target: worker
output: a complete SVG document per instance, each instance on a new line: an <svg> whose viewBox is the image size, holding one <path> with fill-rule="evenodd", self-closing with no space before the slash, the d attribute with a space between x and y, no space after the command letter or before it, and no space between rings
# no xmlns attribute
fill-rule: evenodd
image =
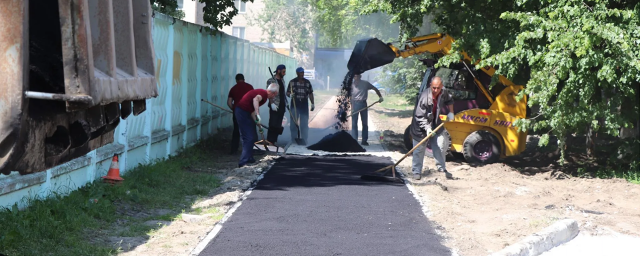
<svg viewBox="0 0 640 256"><path fill-rule="evenodd" d="M267 140L274 144L276 143L279 135L282 134L283 128L282 123L285 113L286 108L285 106L286 102L285 93L284 81L283 79L286 74L286 69L285 65L281 64L277 66L275 73L274 78L269 78L267 82L267 87L274 83L278 84L278 97L269 100L269 127L267 135Z"/></svg>
<svg viewBox="0 0 640 256"><path fill-rule="evenodd" d="M362 130L362 145L369 145L367 141L368 139L368 110L364 109L369 105L367 105L368 91L373 89L379 98L379 102L383 102L383 98L379 90L375 87L369 82L365 80L361 80L362 74L360 73L354 75L351 91L351 108L352 112L362 111L352 116L352 135L354 139L358 140L358 127L357 123L359 114L361 116Z"/></svg>
<svg viewBox="0 0 640 256"><path fill-rule="evenodd" d="M452 121L454 118L453 103L453 99L450 93L443 88L443 84L440 77L433 77L430 88L425 89L420 96L418 104L415 108L410 129L414 147L437 127L443 121L439 118L441 109L446 106L448 110L446 121ZM443 135L444 127L435 132L434 136L429 139L429 141L419 146L413 153L413 159L412 166L413 178L417 180L421 179L424 155L427 143L429 144L436 162L437 171L444 172L447 179L452 179L453 175L446 170L445 161L445 154L449 143ZM429 169L426 174L430 173Z"/></svg>
<svg viewBox="0 0 640 256"><path fill-rule="evenodd" d="M243 167L247 164L254 163L256 161L253 157L253 149L254 144L257 140L255 133L256 126L261 130L261 118L259 114L259 107L266 103L268 98L270 101L278 95L278 85L274 83L268 86L267 90L261 89L254 89L245 94L235 107L235 115L239 126L240 134L242 138L242 153L239 162L239 167Z"/></svg>
<svg viewBox="0 0 640 256"><path fill-rule="evenodd" d="M239 73L235 76L236 83L230 90L228 96L227 104L229 108L233 111L235 111L235 107L246 93L254 89L253 86L245 82L244 75ZM233 118L233 130L230 148L230 154L235 154L238 149L240 141L240 135L237 120L234 113Z"/></svg>
<svg viewBox="0 0 640 256"><path fill-rule="evenodd" d="M296 69L296 77L290 81L286 90L286 95L291 98L291 112L295 120L290 121L291 141L293 141L297 136L297 131L298 127L292 122L298 121L300 130L301 137L305 142L308 137L309 107L308 100L311 102L311 111L315 110L314 102L313 89L310 81L304 78L304 70L301 66Z"/></svg>

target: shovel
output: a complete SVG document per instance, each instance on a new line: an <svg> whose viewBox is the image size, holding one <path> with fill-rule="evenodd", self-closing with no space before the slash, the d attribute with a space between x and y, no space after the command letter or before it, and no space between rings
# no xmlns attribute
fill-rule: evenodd
<svg viewBox="0 0 640 256"><path fill-rule="evenodd" d="M201 99L202 102L205 102L211 105L221 109L222 110L232 114L234 113L232 111L222 107L218 105L208 101L204 99ZM268 127L262 124L261 123L261 127L263 127L263 128L268 130Z"/></svg>
<svg viewBox="0 0 640 256"><path fill-rule="evenodd" d="M299 145L306 145L306 144L305 140L301 138L300 131L299 122L299 118L297 121L296 119L293 115L293 114L286 101L286 98L285 100L285 106L289 112L292 119L292 122L296 125L297 129L297 138L294 138L295 142ZM273 79L275 80L275 78L272 72L270 67L269 66L269 71ZM294 104L294 109L295 107L295 99L292 99L292 100ZM290 87L291 91L293 90L292 86L291 88Z"/></svg>
<svg viewBox="0 0 640 256"><path fill-rule="evenodd" d="M255 145L264 145L265 150L268 151L272 151L270 150L269 150L268 146L272 146L276 147L276 152L280 151L279 150L279 148L272 143L266 140L265 141L263 130L262 132L262 128L269 130L268 129L266 125L260 124L261 127L260 132L261 136L262 134L262 140L255 142ZM233 112L229 110L211 102L204 99L201 99L202 102L205 102L220 109L229 113L233 114Z"/></svg>
<svg viewBox="0 0 640 256"><path fill-rule="evenodd" d="M407 153L399 160L395 164L384 167L373 172L376 173L391 170L392 174L392 177L374 174L368 175L362 175L360 179L374 181L391 182L395 182L404 183L402 179L396 177L395 167L420 146L430 139L439 129L443 127L444 122L437 127L427 136L423 139Z"/></svg>

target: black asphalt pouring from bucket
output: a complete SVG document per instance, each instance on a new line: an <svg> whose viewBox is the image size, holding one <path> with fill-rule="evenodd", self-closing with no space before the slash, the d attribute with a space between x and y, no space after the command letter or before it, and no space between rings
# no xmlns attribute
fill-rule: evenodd
<svg viewBox="0 0 640 256"><path fill-rule="evenodd" d="M336 115L336 117L339 121L337 125L336 129L343 129L348 118L348 113L351 106L350 102L352 81L355 74L349 70L345 76L341 85L341 89L340 93L337 97L338 109Z"/></svg>
<svg viewBox="0 0 640 256"><path fill-rule="evenodd" d="M358 143L348 132L344 131L341 131L328 135L323 138L317 143L306 148L312 150L317 150L331 152L366 152L366 150L361 146Z"/></svg>

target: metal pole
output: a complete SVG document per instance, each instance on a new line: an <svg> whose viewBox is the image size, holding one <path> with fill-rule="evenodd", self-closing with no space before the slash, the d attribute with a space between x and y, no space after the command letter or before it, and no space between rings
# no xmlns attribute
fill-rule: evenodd
<svg viewBox="0 0 640 256"><path fill-rule="evenodd" d="M327 76L327 87L326 85L327 90L330 90L330 78L331 77Z"/></svg>
<svg viewBox="0 0 640 256"><path fill-rule="evenodd" d="M26 91L25 93L25 97L35 99L52 100L63 101L78 102L87 104L91 104L93 101L92 97L87 95L76 95L58 94L39 92L30 91Z"/></svg>

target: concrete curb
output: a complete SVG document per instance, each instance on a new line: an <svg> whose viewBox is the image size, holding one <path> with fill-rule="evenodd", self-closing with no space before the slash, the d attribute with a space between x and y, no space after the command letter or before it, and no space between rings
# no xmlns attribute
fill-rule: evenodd
<svg viewBox="0 0 640 256"><path fill-rule="evenodd" d="M490 255L492 256L537 256L553 248L569 241L576 237L579 233L579 229L577 221L570 219L564 219L566 220L561 220L546 228L539 232L529 236L517 243L509 246L498 252Z"/></svg>

